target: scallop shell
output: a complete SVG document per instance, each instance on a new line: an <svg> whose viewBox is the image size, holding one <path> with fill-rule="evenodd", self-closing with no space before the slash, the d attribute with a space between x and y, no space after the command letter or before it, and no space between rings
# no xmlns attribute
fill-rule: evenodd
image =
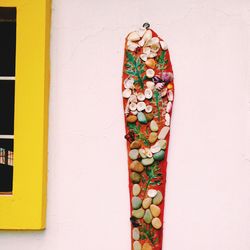
<svg viewBox="0 0 250 250"><path fill-rule="evenodd" d="M132 32L128 35L127 40L132 41L132 42L139 41L141 37L140 36L138 33L139 32L134 31L136 32Z"/></svg>

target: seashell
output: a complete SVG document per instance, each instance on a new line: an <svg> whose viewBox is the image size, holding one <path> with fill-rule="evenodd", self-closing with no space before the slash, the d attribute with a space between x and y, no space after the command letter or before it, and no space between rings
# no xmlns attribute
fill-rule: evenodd
<svg viewBox="0 0 250 250"><path fill-rule="evenodd" d="M145 89L144 93L146 98L149 99L151 99L153 95L153 93L151 89L147 88L148 89Z"/></svg>
<svg viewBox="0 0 250 250"><path fill-rule="evenodd" d="M173 91L172 90L168 90L167 95L168 101L173 101L174 97Z"/></svg>
<svg viewBox="0 0 250 250"><path fill-rule="evenodd" d="M152 112L152 108L153 109L151 105L147 105L145 109L146 113L148 113Z"/></svg>
<svg viewBox="0 0 250 250"><path fill-rule="evenodd" d="M167 50L168 48L167 43L164 41L160 41L160 45L162 49L163 50Z"/></svg>
<svg viewBox="0 0 250 250"><path fill-rule="evenodd" d="M139 149L139 153L141 157L142 158L146 158L147 157L145 151L145 149Z"/></svg>
<svg viewBox="0 0 250 250"><path fill-rule="evenodd" d="M129 108L131 111L135 111L137 108L137 104L133 102L131 104L130 102Z"/></svg>
<svg viewBox="0 0 250 250"><path fill-rule="evenodd" d="M152 90L153 90L155 85L153 81L147 81L146 84L147 88L151 89Z"/></svg>
<svg viewBox="0 0 250 250"><path fill-rule="evenodd" d="M143 37L144 33L145 35L146 29L147 28L142 27L141 28L140 27L138 31L137 31L140 37Z"/></svg>
<svg viewBox="0 0 250 250"><path fill-rule="evenodd" d="M151 38L149 41L148 39L145 45L148 46L156 45L157 44L158 46L160 41L158 37L155 37Z"/></svg>
<svg viewBox="0 0 250 250"><path fill-rule="evenodd" d="M160 90L164 87L165 83L166 82L158 82L155 87L156 87L157 90Z"/></svg>
<svg viewBox="0 0 250 250"><path fill-rule="evenodd" d="M130 103L128 99L125 109L125 111L124 111L127 116L129 113L129 105Z"/></svg>
<svg viewBox="0 0 250 250"><path fill-rule="evenodd" d="M136 95L132 95L129 97L129 101L132 102L137 103L137 96Z"/></svg>
<svg viewBox="0 0 250 250"><path fill-rule="evenodd" d="M126 89L122 92L124 93L122 94L124 98L129 98L130 97L132 92L131 89Z"/></svg>
<svg viewBox="0 0 250 250"><path fill-rule="evenodd" d="M143 49L143 53L147 55L147 56L151 53L151 49L148 47L144 47Z"/></svg>
<svg viewBox="0 0 250 250"><path fill-rule="evenodd" d="M141 37L140 36L138 33L139 32L133 31L135 32L132 32L128 35L127 40L132 41L132 42L139 41Z"/></svg>
<svg viewBox="0 0 250 250"><path fill-rule="evenodd" d="M165 124L166 126L170 126L171 118L169 113L166 113L165 118Z"/></svg>
<svg viewBox="0 0 250 250"><path fill-rule="evenodd" d="M149 158L151 158L153 155L149 148L145 148L145 155Z"/></svg>
<svg viewBox="0 0 250 250"><path fill-rule="evenodd" d="M147 61L147 55L145 54L141 54L140 57L144 62Z"/></svg>
<svg viewBox="0 0 250 250"><path fill-rule="evenodd" d="M147 66L151 68L155 68L156 64L155 60L153 59L147 59L145 63L146 65Z"/></svg>
<svg viewBox="0 0 250 250"><path fill-rule="evenodd" d="M151 52L157 53L159 51L160 47L160 45L158 44L153 44L151 47Z"/></svg>
<svg viewBox="0 0 250 250"><path fill-rule="evenodd" d="M143 38L146 42L152 38L152 31L150 30L146 30L146 31L143 36Z"/></svg>
<svg viewBox="0 0 250 250"><path fill-rule="evenodd" d="M159 134L158 135L158 139L160 140L164 140L169 132L170 128L168 126L164 126L161 130Z"/></svg>
<svg viewBox="0 0 250 250"><path fill-rule="evenodd" d="M131 112L133 115L137 115L138 113L138 111L136 109L135 111L131 111Z"/></svg>
<svg viewBox="0 0 250 250"><path fill-rule="evenodd" d="M137 99L140 101L144 101L145 99L145 95L143 93L139 93L138 95L137 93Z"/></svg>
<svg viewBox="0 0 250 250"><path fill-rule="evenodd" d="M127 46L127 49L133 52L140 46L136 44L131 44Z"/></svg>
<svg viewBox="0 0 250 250"><path fill-rule="evenodd" d="M149 189L147 193L148 197L153 198L157 195L157 190L153 189Z"/></svg>
<svg viewBox="0 0 250 250"><path fill-rule="evenodd" d="M157 56L157 53L154 52L150 52L148 56L148 58L153 58Z"/></svg>
<svg viewBox="0 0 250 250"><path fill-rule="evenodd" d="M144 110L146 108L146 104L143 102L139 102L136 104L137 108L137 109L139 112Z"/></svg>
<svg viewBox="0 0 250 250"><path fill-rule="evenodd" d="M142 38L138 43L139 46L142 47L144 46L145 42L144 38L143 40Z"/></svg>
<svg viewBox="0 0 250 250"><path fill-rule="evenodd" d="M172 106L172 102L168 102L166 108L166 112L169 113L171 112Z"/></svg>
<svg viewBox="0 0 250 250"><path fill-rule="evenodd" d="M133 78L127 78L126 80L125 78L124 85L124 86L126 89L133 88L134 80Z"/></svg>
<svg viewBox="0 0 250 250"><path fill-rule="evenodd" d="M150 150L153 154L157 153L161 150L161 146L157 144L156 144L152 146L151 146Z"/></svg>
<svg viewBox="0 0 250 250"><path fill-rule="evenodd" d="M150 78L154 77L155 73L153 69L147 69L146 71L146 75L149 79Z"/></svg>

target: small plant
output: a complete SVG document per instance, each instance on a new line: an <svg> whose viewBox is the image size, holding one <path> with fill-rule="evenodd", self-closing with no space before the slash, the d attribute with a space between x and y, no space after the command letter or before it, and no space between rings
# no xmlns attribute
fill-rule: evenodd
<svg viewBox="0 0 250 250"><path fill-rule="evenodd" d="M151 224L147 225L149 224L142 224L141 229L140 227L141 234L140 238L143 240L145 239L149 239L149 241L153 244L151 245L155 245L159 240L159 238L155 238L155 234L154 229Z"/></svg>
<svg viewBox="0 0 250 250"><path fill-rule="evenodd" d="M164 70L166 69L168 64L168 60L166 58L165 60L166 52L167 51L162 51L160 56L159 57L157 61L157 65L156 65L158 69L163 71Z"/></svg>

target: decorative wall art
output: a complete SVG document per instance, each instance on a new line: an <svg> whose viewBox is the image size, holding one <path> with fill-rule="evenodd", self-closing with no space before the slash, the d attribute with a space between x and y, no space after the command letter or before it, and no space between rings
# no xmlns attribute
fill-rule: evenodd
<svg viewBox="0 0 250 250"><path fill-rule="evenodd" d="M0 117L0 229L4 229L37 230L45 228L46 188L47 154L48 102L49 84L49 41L50 19L50 0L0 0Z"/></svg>
<svg viewBox="0 0 250 250"><path fill-rule="evenodd" d="M130 32L126 38L125 47L122 88L126 134L128 157L129 184L131 208L131 238L133 250L162 250L162 243L165 194L167 160L167 156L169 144L170 127L174 94L173 74L169 52L166 42L161 39L146 23L136 31Z"/></svg>

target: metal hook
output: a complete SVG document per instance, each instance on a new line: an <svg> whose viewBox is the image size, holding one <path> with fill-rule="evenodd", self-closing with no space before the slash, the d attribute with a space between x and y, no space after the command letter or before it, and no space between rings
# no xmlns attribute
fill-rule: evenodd
<svg viewBox="0 0 250 250"><path fill-rule="evenodd" d="M144 23L143 26L143 28L149 29L150 28L150 24L148 23Z"/></svg>

